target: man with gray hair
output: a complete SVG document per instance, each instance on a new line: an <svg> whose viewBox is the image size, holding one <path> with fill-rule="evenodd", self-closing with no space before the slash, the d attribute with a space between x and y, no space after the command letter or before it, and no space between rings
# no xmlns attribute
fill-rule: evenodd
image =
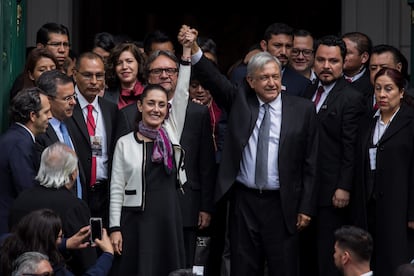
<svg viewBox="0 0 414 276"><path fill-rule="evenodd" d="M62 220L63 236L70 237L77 233L81 228L89 224L90 212L86 202L76 197L71 191L78 174L78 159L75 152L65 144L60 142L56 142L45 149L42 153L40 167L36 179L40 185L22 192L17 198L11 208L10 213L9 228L12 229L20 220L25 215L34 210L44 208L48 208L58 213ZM70 252L71 256L68 265L75 275L80 275L96 262L97 255L95 248L90 247L80 250L74 250Z"/></svg>
<svg viewBox="0 0 414 276"><path fill-rule="evenodd" d="M51 265L47 256L39 252L30 251L24 253L17 258L13 263L13 267L12 276L31 275L36 275L49 276L53 275L53 269Z"/></svg>

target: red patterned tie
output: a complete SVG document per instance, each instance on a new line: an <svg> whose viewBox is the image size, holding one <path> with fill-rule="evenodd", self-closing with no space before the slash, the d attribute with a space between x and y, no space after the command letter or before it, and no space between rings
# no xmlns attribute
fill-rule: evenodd
<svg viewBox="0 0 414 276"><path fill-rule="evenodd" d="M319 86L318 88L314 102L315 106L317 106L321 98L321 96L324 91L324 90L323 86Z"/></svg>
<svg viewBox="0 0 414 276"><path fill-rule="evenodd" d="M90 105L87 105L88 112L87 117L87 127L89 135L90 136L95 136L95 132L96 126L95 120L93 114L93 105L89 104ZM90 184L91 186L95 184L96 182L96 157L92 155L91 177L90 180Z"/></svg>

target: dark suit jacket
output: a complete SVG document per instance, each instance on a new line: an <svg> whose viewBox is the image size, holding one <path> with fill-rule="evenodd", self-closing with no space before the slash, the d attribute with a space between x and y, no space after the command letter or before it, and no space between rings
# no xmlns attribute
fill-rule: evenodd
<svg viewBox="0 0 414 276"><path fill-rule="evenodd" d="M75 106L72 117L67 119L65 122L67 124L68 130L76 146L79 160L86 177L86 183L90 183L90 176L92 161L92 154L89 136L86 123L81 109L78 102ZM100 97L99 96L98 102L101 109L106 133L108 158L108 176L110 173L110 168L111 158L114 147L114 132L118 109L116 105Z"/></svg>
<svg viewBox="0 0 414 276"><path fill-rule="evenodd" d="M283 215L288 229L292 234L296 232L297 213L303 213L309 215L315 215L315 180L317 152L317 134L318 128L314 105L309 100L294 96L288 96L282 92L282 122L279 146L279 168L280 192ZM223 149L222 158L219 168L215 196L216 201L221 199L230 189L234 183L240 168L240 163L245 145L247 144L256 123L259 111L259 102L255 93L245 81L241 86L235 86L223 75L217 69L208 59L202 57L200 61L193 67L197 72L202 85L210 90L216 102L225 109L228 115L228 125Z"/></svg>
<svg viewBox="0 0 414 276"><path fill-rule="evenodd" d="M0 206L0 235L9 232L9 230L7 226L9 209L16 197L24 190L35 186L35 179L39 164L39 160L35 150L34 142L29 132L18 124L12 124L9 128L0 138L0 144L2 145L2 149L0 152Z"/></svg>
<svg viewBox="0 0 414 276"><path fill-rule="evenodd" d="M98 96L98 102L102 112L103 120L107 142L108 163L107 164L108 183L100 186L93 190L88 188L83 190L88 194L82 199L86 200L93 216L97 216L102 217L104 227L107 227L109 212L109 181L111 170L113 150L114 150L114 130L116 122L118 106ZM91 177L92 155L91 145L86 123L81 109L78 102L75 106L72 117L65 121L72 139L76 145L79 161L86 178L86 185L89 185Z"/></svg>
<svg viewBox="0 0 414 276"><path fill-rule="evenodd" d="M362 94L365 102L368 108L368 110L371 110L373 105L372 106L373 100L374 88L370 81L370 73L368 68L367 67L363 75L357 80L351 83L352 88L353 87Z"/></svg>
<svg viewBox="0 0 414 276"><path fill-rule="evenodd" d="M65 186L59 189L51 188L46 188L42 186L37 186L21 193L16 199L10 210L10 219L9 223L11 227L17 224L23 216L35 210L43 208L48 208L56 212L61 217L62 223L62 230L65 237L68 238L75 234L83 227L89 224L90 212L86 202L78 198L70 191ZM73 257L68 264L72 269L75 269L74 274L79 276L91 266L95 264L97 256L95 248L89 247L81 250L70 250L70 256Z"/></svg>
<svg viewBox="0 0 414 276"><path fill-rule="evenodd" d="M368 200L375 196L376 200L376 234L377 242L375 271L380 271L386 273L383 275L391 275L394 268L389 266L399 264L411 259L414 253L413 244L413 231L407 228L408 221L414 221L414 158L414 109L410 106L403 104L380 139L378 144L376 156L376 170L374 174L374 182L369 180L371 173L369 159L369 149L372 145L372 139L377 119L371 115L364 118L360 125L361 132L357 150L357 164L356 184L354 188L354 197L351 197L354 223L363 228L367 229L368 223ZM386 252L393 252L391 255Z"/></svg>
<svg viewBox="0 0 414 276"><path fill-rule="evenodd" d="M184 165L187 176L187 182L184 186L185 195L180 194L180 201L183 217L184 226L197 226L198 222L198 215L200 211L211 213L213 210L213 198L215 178L216 177L214 147L212 137L208 107L189 101L186 112L186 118L180 143L185 151ZM120 110L116 134L117 138L135 129L135 122L140 120L141 115L138 111L136 104L131 104Z"/></svg>
<svg viewBox="0 0 414 276"><path fill-rule="evenodd" d="M287 65L284 69L282 79L282 84L285 86L287 95L291 95L302 96L305 92L308 86L310 86L312 82L311 81L288 66Z"/></svg>
<svg viewBox="0 0 414 276"><path fill-rule="evenodd" d="M358 133L358 123L365 111L364 103L362 94L349 85L349 83L343 78L339 78L326 99L317 115L320 123L320 131L319 135L320 141L318 161L318 182L319 188L318 195L319 199L318 202L320 206L332 206L332 197L336 189L340 188L348 191L352 191L352 186L355 167L355 150ZM318 82L316 82L308 88L304 96L311 99L317 89Z"/></svg>
<svg viewBox="0 0 414 276"><path fill-rule="evenodd" d="M59 139L55 131L51 125L49 123L49 126L46 132L46 133L37 136L36 139L36 151L38 155L40 160L41 155L45 148L57 142L59 142ZM86 189L87 191L85 179L85 174L82 167L79 162L79 176L82 188L82 198L86 198L87 194ZM78 156L79 156L74 139L71 138L72 142L74 145L75 149L74 149ZM71 133L69 131L69 135L72 137ZM75 187L74 185L73 191L75 191Z"/></svg>

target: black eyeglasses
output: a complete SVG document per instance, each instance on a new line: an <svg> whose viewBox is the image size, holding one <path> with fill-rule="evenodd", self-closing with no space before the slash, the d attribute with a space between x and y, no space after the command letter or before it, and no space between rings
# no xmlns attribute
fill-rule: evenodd
<svg viewBox="0 0 414 276"><path fill-rule="evenodd" d="M97 77L96 78L97 81L101 81L105 80L105 74L103 73L98 73L94 74L89 72L79 72L78 70L78 72L85 80L89 81L93 79L93 77Z"/></svg>
<svg viewBox="0 0 414 276"><path fill-rule="evenodd" d="M76 102L77 96L75 92L74 94L67 96L63 98L54 98L56 99L64 101L69 102L73 100L75 100Z"/></svg>
<svg viewBox="0 0 414 276"><path fill-rule="evenodd" d="M63 46L65 48L69 48L71 46L69 42L48 42L47 45L52 47L57 48L61 46Z"/></svg>
<svg viewBox="0 0 414 276"><path fill-rule="evenodd" d="M291 52L291 55L294 56L299 56L301 52L302 53L304 57L310 57L313 53L314 51L310 49L303 49L293 48Z"/></svg>
<svg viewBox="0 0 414 276"><path fill-rule="evenodd" d="M159 76L164 72L169 76L176 74L179 70L176 68L156 68L149 70L149 73L154 76Z"/></svg>

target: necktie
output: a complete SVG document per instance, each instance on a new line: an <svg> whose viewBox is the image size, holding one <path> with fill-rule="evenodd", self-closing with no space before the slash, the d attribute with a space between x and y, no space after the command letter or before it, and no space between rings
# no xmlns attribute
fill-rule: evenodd
<svg viewBox="0 0 414 276"><path fill-rule="evenodd" d="M320 100L321 96L324 91L324 90L323 86L319 86L318 88L314 102L315 106L317 106Z"/></svg>
<svg viewBox="0 0 414 276"><path fill-rule="evenodd" d="M267 184L268 170L268 155L269 141L270 123L269 104L264 104L262 105L265 109L264 116L259 129L257 144L256 166L255 179L256 184L260 190Z"/></svg>
<svg viewBox="0 0 414 276"><path fill-rule="evenodd" d="M67 128L64 122L61 122L60 125L60 130L63 137L64 143L74 150L70 138ZM76 180L76 190L77 196L78 198L82 198L82 188L79 176L79 173Z"/></svg>
<svg viewBox="0 0 414 276"><path fill-rule="evenodd" d="M345 76L345 80L350 83L352 83L352 78L346 77Z"/></svg>
<svg viewBox="0 0 414 276"><path fill-rule="evenodd" d="M88 111L87 116L87 127L89 135L90 137L95 136L95 132L96 126L95 120L93 114L93 105L89 104L87 106ZM90 181L90 185L93 186L96 182L96 166L97 168L96 161L96 156L92 156L91 174Z"/></svg>

